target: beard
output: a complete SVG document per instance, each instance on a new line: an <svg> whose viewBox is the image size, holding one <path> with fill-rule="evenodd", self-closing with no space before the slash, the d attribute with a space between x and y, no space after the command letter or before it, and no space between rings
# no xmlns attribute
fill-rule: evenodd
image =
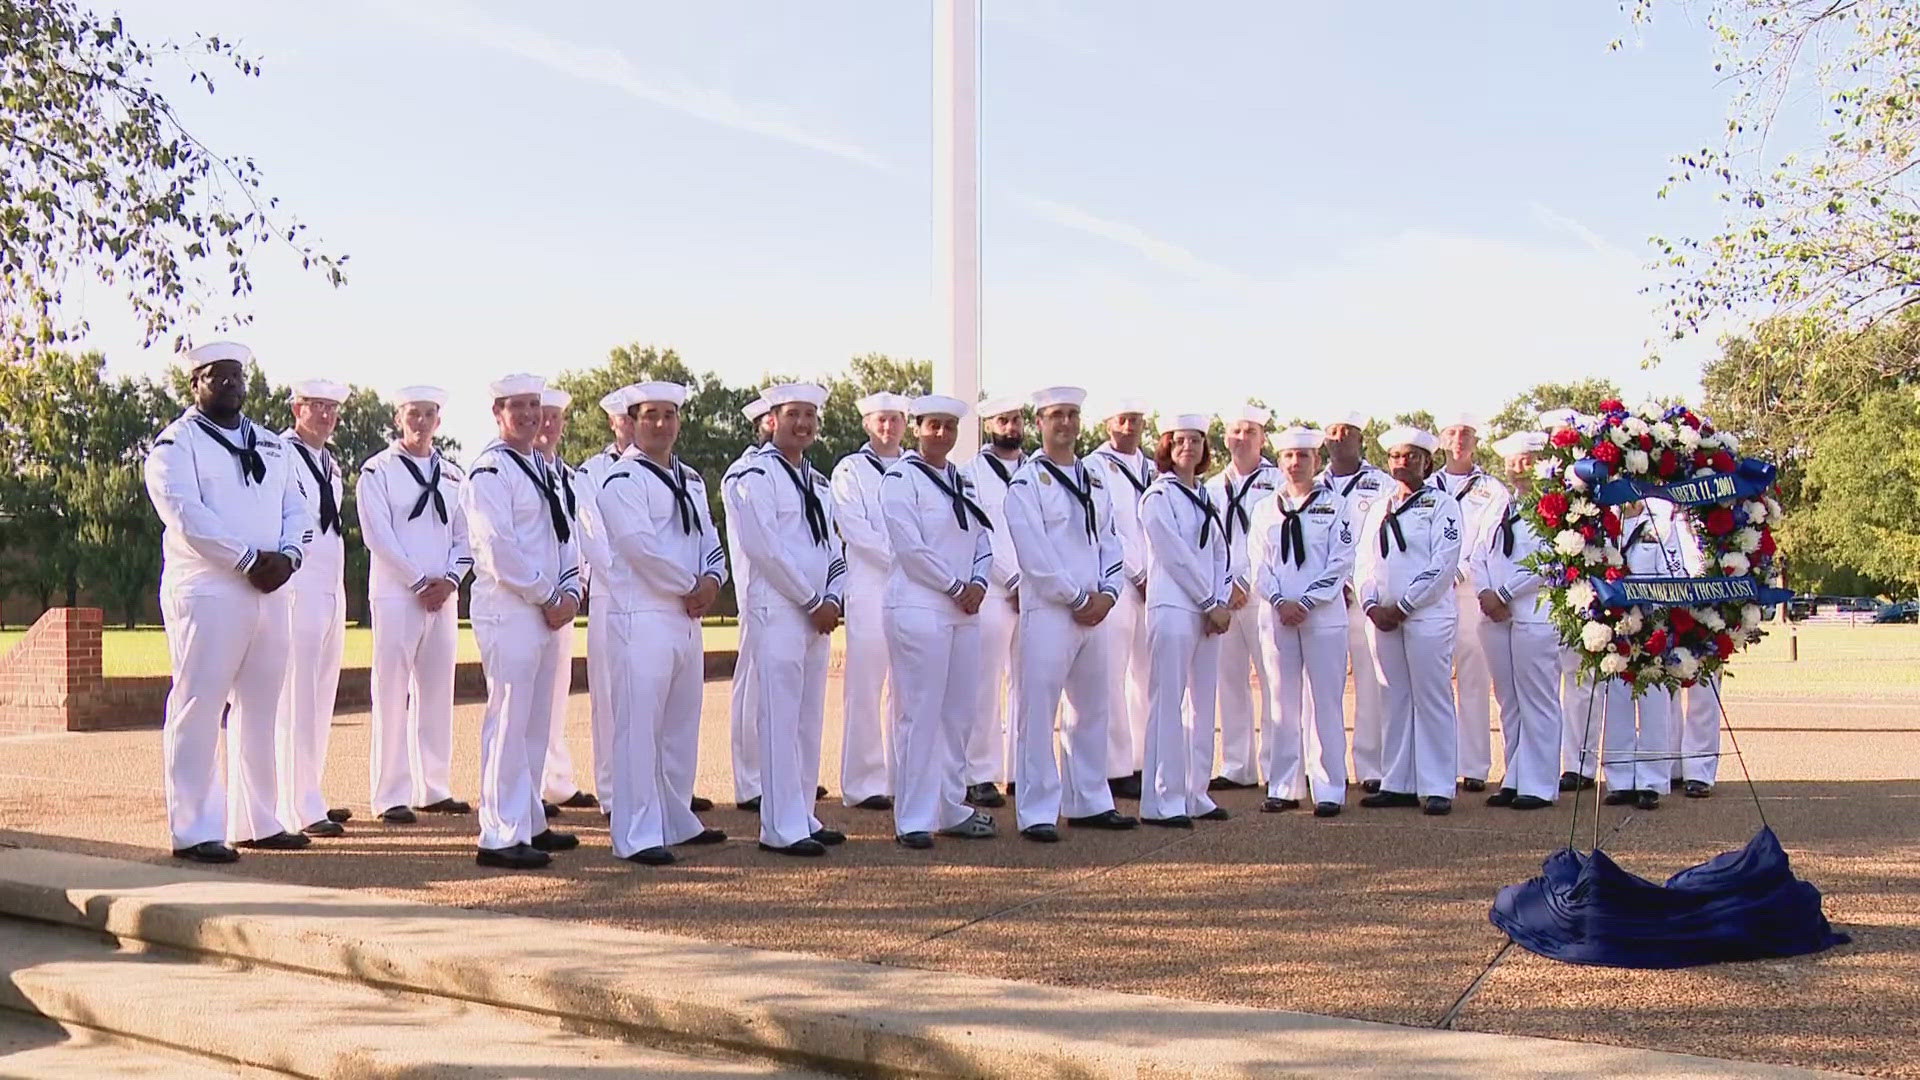
<svg viewBox="0 0 1920 1080"><path fill-rule="evenodd" d="M990 438L990 445L997 450L1010 451L1021 449L1024 440L1018 435L995 435Z"/></svg>

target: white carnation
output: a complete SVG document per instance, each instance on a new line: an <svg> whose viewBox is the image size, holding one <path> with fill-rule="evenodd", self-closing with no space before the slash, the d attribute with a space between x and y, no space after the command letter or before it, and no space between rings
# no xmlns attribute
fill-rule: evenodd
<svg viewBox="0 0 1920 1080"><path fill-rule="evenodd" d="M1696 619L1715 632L1721 631L1726 628L1726 622L1717 609L1712 607L1696 607L1692 609Z"/></svg>
<svg viewBox="0 0 1920 1080"><path fill-rule="evenodd" d="M1608 565L1617 567L1624 566L1624 555L1618 547L1608 547L1606 557Z"/></svg>
<svg viewBox="0 0 1920 1080"><path fill-rule="evenodd" d="M1556 552L1565 557L1571 557L1582 553L1586 545L1585 538L1576 530L1564 530L1555 535L1554 543Z"/></svg>
<svg viewBox="0 0 1920 1080"><path fill-rule="evenodd" d="M1751 564L1747 556L1736 552L1728 552L1721 556L1720 565L1724 575L1737 577L1747 575L1751 569Z"/></svg>
<svg viewBox="0 0 1920 1080"><path fill-rule="evenodd" d="M1650 425L1650 431L1658 442L1663 445L1672 443L1676 437L1676 430L1673 424L1665 420L1661 420Z"/></svg>
<svg viewBox="0 0 1920 1080"><path fill-rule="evenodd" d="M1629 417L1621 423L1621 428L1627 435L1637 439L1641 435L1648 434L1651 429L1646 420L1639 417Z"/></svg>
<svg viewBox="0 0 1920 1080"><path fill-rule="evenodd" d="M1762 621L1763 612L1759 604L1750 603L1743 605L1741 613L1741 630L1750 632L1759 628Z"/></svg>
<svg viewBox="0 0 1920 1080"><path fill-rule="evenodd" d="M1617 675L1627 670L1629 663L1628 658L1616 652L1609 652L1601 658L1599 664L1600 671L1605 675Z"/></svg>
<svg viewBox="0 0 1920 1080"><path fill-rule="evenodd" d="M1617 625L1618 630L1624 635L1631 636L1639 634L1644 627L1644 618L1638 608L1628 609L1625 615L1621 617Z"/></svg>
<svg viewBox="0 0 1920 1080"><path fill-rule="evenodd" d="M1624 447L1630 440L1630 436L1626 429L1622 426L1617 425L1610 428L1608 433L1609 439L1617 445Z"/></svg>
<svg viewBox="0 0 1920 1080"><path fill-rule="evenodd" d="M1686 425L1681 425L1675 429L1677 439L1684 448L1691 450L1698 447L1701 441L1701 437L1696 429Z"/></svg>
<svg viewBox="0 0 1920 1080"><path fill-rule="evenodd" d="M1757 550L1760 545L1760 536L1759 531L1751 527L1740 529L1733 537L1735 545L1741 553L1751 553Z"/></svg>
<svg viewBox="0 0 1920 1080"><path fill-rule="evenodd" d="M1664 408L1654 401L1646 400L1638 404L1634 410L1643 421L1651 421L1660 417L1664 412Z"/></svg>
<svg viewBox="0 0 1920 1080"><path fill-rule="evenodd" d="M1783 515L1783 510L1779 502L1770 496L1766 496L1764 500L1766 508L1766 515L1768 523L1776 523L1780 521Z"/></svg>
<svg viewBox="0 0 1920 1080"><path fill-rule="evenodd" d="M1595 544L1587 544L1582 553L1582 558L1586 564L1594 566L1605 565L1606 561L1607 549Z"/></svg>
<svg viewBox="0 0 1920 1080"><path fill-rule="evenodd" d="M1584 612L1593 604L1596 598L1596 593L1593 587L1586 579L1582 578L1567 588L1567 601L1574 610Z"/></svg>
<svg viewBox="0 0 1920 1080"><path fill-rule="evenodd" d="M1559 466L1557 462L1550 458L1543 458L1534 465L1534 475L1536 480L1543 483L1552 481L1558 474Z"/></svg>
<svg viewBox="0 0 1920 1080"><path fill-rule="evenodd" d="M1580 498L1570 498L1565 516L1570 521L1589 516L1597 516L1596 504Z"/></svg>
<svg viewBox="0 0 1920 1080"><path fill-rule="evenodd" d="M1698 447L1702 449L1714 449L1721 445L1721 437L1716 433L1711 434L1702 434L1698 436Z"/></svg>
<svg viewBox="0 0 1920 1080"><path fill-rule="evenodd" d="M1740 440L1735 434L1723 432L1719 436L1721 443L1729 452L1737 453L1740 445Z"/></svg>
<svg viewBox="0 0 1920 1080"><path fill-rule="evenodd" d="M1683 647L1676 647L1668 662L1668 666L1673 669L1675 676L1683 681L1693 678L1699 671L1699 661L1690 650Z"/></svg>
<svg viewBox="0 0 1920 1080"><path fill-rule="evenodd" d="M1750 523L1757 523L1762 522L1766 519L1768 511L1765 501L1756 499L1747 501L1744 507L1744 511Z"/></svg>
<svg viewBox="0 0 1920 1080"><path fill-rule="evenodd" d="M1636 449L1626 451L1624 458L1624 465L1627 472L1643 474L1648 471L1650 464L1649 456L1646 452Z"/></svg>
<svg viewBox="0 0 1920 1080"><path fill-rule="evenodd" d="M1604 623L1589 621L1583 627L1581 633L1582 644L1586 651L1598 653L1610 648L1613 637L1613 630Z"/></svg>

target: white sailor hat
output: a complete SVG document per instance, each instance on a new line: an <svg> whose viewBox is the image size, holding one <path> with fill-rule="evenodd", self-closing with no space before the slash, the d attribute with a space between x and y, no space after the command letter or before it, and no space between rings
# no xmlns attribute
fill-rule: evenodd
<svg viewBox="0 0 1920 1080"><path fill-rule="evenodd" d="M1330 431L1337 426L1344 425L1353 427L1357 429L1364 429L1370 421L1369 417L1357 411L1346 411L1328 416L1322 430Z"/></svg>
<svg viewBox="0 0 1920 1080"><path fill-rule="evenodd" d="M1043 410L1054 406L1071 405L1077 408L1084 405L1086 394L1085 388L1069 386L1056 386L1036 390L1030 397L1035 410Z"/></svg>
<svg viewBox="0 0 1920 1080"><path fill-rule="evenodd" d="M1318 429L1296 425L1272 434L1269 438L1269 444L1275 451L1290 450L1306 450L1317 449L1324 443L1325 433Z"/></svg>
<svg viewBox="0 0 1920 1080"><path fill-rule="evenodd" d="M688 396L688 389L685 385L666 381L650 381L633 385L627 388L627 399L629 407L647 402L663 402L672 404L677 407L683 406Z"/></svg>
<svg viewBox="0 0 1920 1080"><path fill-rule="evenodd" d="M1223 412L1220 417L1224 424L1229 425L1241 422L1249 422L1264 426L1272 420L1271 410L1247 402Z"/></svg>
<svg viewBox="0 0 1920 1080"><path fill-rule="evenodd" d="M1135 397L1121 397L1111 401L1102 414L1101 419L1109 419L1128 414L1151 415L1153 411L1146 400Z"/></svg>
<svg viewBox="0 0 1920 1080"><path fill-rule="evenodd" d="M762 397L771 410L790 403L803 403L813 405L816 409L824 407L828 394L826 389L816 384L806 383L786 383L766 387L762 393Z"/></svg>
<svg viewBox="0 0 1920 1080"><path fill-rule="evenodd" d="M990 418L1022 411L1028 403L1027 399L1010 395L988 399L980 403L976 410L982 418Z"/></svg>
<svg viewBox="0 0 1920 1080"><path fill-rule="evenodd" d="M500 377L489 384L490 395L496 400L509 397L540 394L545 386L545 379L537 375L518 373Z"/></svg>
<svg viewBox="0 0 1920 1080"><path fill-rule="evenodd" d="M1161 425L1161 432L1168 432L1180 430L1193 430L1204 434L1208 432L1212 418L1208 413L1177 413L1170 416L1167 422Z"/></svg>
<svg viewBox="0 0 1920 1080"><path fill-rule="evenodd" d="M572 396L568 391L554 387L543 387L541 394L541 404L543 408L554 408L565 409L571 404Z"/></svg>
<svg viewBox="0 0 1920 1080"><path fill-rule="evenodd" d="M189 350L184 354L190 374L214 363L230 360L244 365L253 359L253 353L246 345L228 341L219 341L201 345Z"/></svg>
<svg viewBox="0 0 1920 1080"><path fill-rule="evenodd" d="M877 392L861 398L854 403L862 417L875 413L889 411L907 413L913 404L913 399L901 394L889 392Z"/></svg>
<svg viewBox="0 0 1920 1080"><path fill-rule="evenodd" d="M430 403L443 408L447 400L447 392L439 387L427 385L412 385L400 388L391 395L390 400L395 407L417 402Z"/></svg>
<svg viewBox="0 0 1920 1080"><path fill-rule="evenodd" d="M1538 416L1538 424L1545 429L1551 429L1575 426L1580 414L1573 408L1560 408L1542 411Z"/></svg>
<svg viewBox="0 0 1920 1080"><path fill-rule="evenodd" d="M1472 429L1477 433L1484 428L1484 423L1474 414L1467 412L1456 412L1443 416L1437 423L1437 429L1443 431L1457 427L1463 427Z"/></svg>
<svg viewBox="0 0 1920 1080"><path fill-rule="evenodd" d="M965 417L971 412L966 403L960 399L942 395L924 395L911 400L909 412L911 416L945 415L960 419Z"/></svg>
<svg viewBox="0 0 1920 1080"><path fill-rule="evenodd" d="M1397 447L1410 445L1424 450L1431 454L1438 448L1438 441L1435 435L1422 429L1407 425L1397 425L1386 430L1378 438L1378 444L1382 450L1391 451Z"/></svg>
<svg viewBox="0 0 1920 1080"><path fill-rule="evenodd" d="M629 407L628 393L633 388L629 386L616 389L603 396L598 403L600 407L609 417L625 415Z"/></svg>
<svg viewBox="0 0 1920 1080"><path fill-rule="evenodd" d="M324 379L309 379L296 382L291 389L290 403L305 400L324 400L342 404L350 395L350 388L345 384L336 381Z"/></svg>
<svg viewBox="0 0 1920 1080"><path fill-rule="evenodd" d="M1544 449L1548 441L1546 434L1540 431L1525 430L1512 433L1494 442L1491 448L1504 458L1526 453L1536 453Z"/></svg>
<svg viewBox="0 0 1920 1080"><path fill-rule="evenodd" d="M743 416L751 422L758 422L771 408L764 396L758 396L741 409Z"/></svg>

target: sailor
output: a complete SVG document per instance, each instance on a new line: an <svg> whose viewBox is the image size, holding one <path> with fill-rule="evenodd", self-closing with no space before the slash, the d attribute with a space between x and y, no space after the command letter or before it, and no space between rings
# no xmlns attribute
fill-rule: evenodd
<svg viewBox="0 0 1920 1080"><path fill-rule="evenodd" d="M833 500L827 479L813 470L803 455L817 437L826 389L813 384L778 384L762 392L775 419L772 440L728 474L726 504L752 572L741 606L749 675L754 684L749 693L757 714L761 770L760 849L796 856L821 856L827 846L845 843L844 833L823 827L812 811L818 774L830 635L840 622L847 569L842 545L832 517Z"/></svg>
<svg viewBox="0 0 1920 1080"><path fill-rule="evenodd" d="M1224 524L1201 479L1212 461L1207 435L1211 417L1202 413L1175 414L1158 437L1156 477L1139 503L1140 517L1148 548L1147 629L1149 666L1149 704L1140 805L1142 822L1156 826L1192 829L1194 819L1225 820L1230 815L1207 795L1215 754L1215 700L1220 668L1218 639L1232 625L1231 597L1235 588L1229 576Z"/></svg>
<svg viewBox="0 0 1920 1080"><path fill-rule="evenodd" d="M1149 665L1146 640L1147 547L1138 514L1138 503L1155 476L1152 459L1140 449L1147 430L1147 403L1135 398L1122 398L1111 404L1104 418L1108 439L1085 460L1109 492L1114 512L1114 526L1122 547L1123 574L1126 582L1114 612L1104 620L1102 633L1112 653L1107 670L1110 682L1107 771L1114 796L1138 800L1141 792Z"/></svg>
<svg viewBox="0 0 1920 1080"><path fill-rule="evenodd" d="M606 528L599 518L597 498L607 475L633 447L633 422L627 411L629 387L620 387L600 397L598 404L606 416L612 438L602 450L583 461L575 471L574 483L582 564L582 575L588 619L586 660L590 713L590 744L593 748L595 793L603 814L609 813L612 769L612 707L605 691L612 677L605 664L614 650L604 642L607 619L595 619L595 576L607 566L611 556L605 545Z"/></svg>
<svg viewBox="0 0 1920 1080"><path fill-rule="evenodd" d="M991 523L993 559L989 569L987 593L978 616L981 645L979 696L968 737L966 759L967 802L978 807L997 808L1005 803L996 781L1013 779L1013 730L1009 720L1014 695L1009 674L1016 679L1014 633L1018 620L1018 561L1003 512L1009 483L1028 458L1024 450L1026 399L1012 396L988 400L980 406L987 444L964 468L977 502Z"/></svg>
<svg viewBox="0 0 1920 1080"><path fill-rule="evenodd" d="M536 869L550 864L549 852L577 848L578 837L547 828L541 793L555 693L563 666L570 667L558 630L573 623L581 591L576 531L559 477L536 447L541 434L543 378L514 373L489 384L498 436L477 455L461 492L475 569L470 615L489 689L481 733L481 788L477 864L510 869Z"/></svg>
<svg viewBox="0 0 1920 1080"><path fill-rule="evenodd" d="M1113 651L1102 626L1121 596L1123 563L1112 501L1098 470L1075 455L1084 389L1054 386L1032 395L1041 451L1016 473L1009 487L1005 513L1021 567L1015 716L1017 819L1023 837L1040 842L1058 842L1057 820L1064 809L1070 825L1103 829L1131 829L1137 819L1116 813L1109 783L1109 698L1116 690L1107 670ZM1071 707L1062 718L1063 748L1056 746L1055 721L1063 690Z"/></svg>
<svg viewBox="0 0 1920 1080"><path fill-rule="evenodd" d="M1297 425L1271 436L1284 484L1276 495L1256 505L1249 530L1248 555L1253 590L1258 596L1260 639L1266 656L1263 680L1275 721L1266 730L1267 796L1261 808L1268 813L1297 809L1310 793L1316 817L1336 817L1344 807L1347 776L1347 746L1343 702L1348 660L1346 593L1350 584L1359 534L1345 500L1315 479L1323 432Z"/></svg>
<svg viewBox="0 0 1920 1080"><path fill-rule="evenodd" d="M1379 437L1396 489L1385 499L1374 502L1359 528L1356 579L1362 605L1370 622L1370 639L1382 688L1386 767L1380 790L1360 800L1364 807L1424 806L1424 813L1441 816L1451 811L1457 776L1458 735L1451 675L1457 612L1452 596L1453 575L1458 571L1462 531L1458 505L1444 490L1428 482L1438 441L1431 433L1408 426L1390 428Z"/></svg>
<svg viewBox="0 0 1920 1080"><path fill-rule="evenodd" d="M1561 648L1559 637L1542 602L1543 577L1523 564L1547 545L1525 514L1524 504L1535 483L1534 460L1547 444L1547 436L1541 431L1522 431L1509 435L1492 445L1504 461L1512 492L1500 495L1498 520L1470 559L1473 585L1482 616L1477 632L1499 703L1504 747L1503 782L1496 793L1487 797L1487 804L1521 810L1545 809L1557 798L1562 718L1558 693Z"/></svg>
<svg viewBox="0 0 1920 1080"><path fill-rule="evenodd" d="M1581 655L1578 648L1559 645L1559 698L1562 721L1560 793L1591 789L1596 786L1600 759L1600 741L1605 708L1604 698L1582 674ZM1561 426L1579 427L1590 423L1592 419L1569 407L1543 411L1538 418L1539 427L1549 434Z"/></svg>
<svg viewBox="0 0 1920 1080"><path fill-rule="evenodd" d="M1717 767L1721 748L1719 675L1703 676L1682 690L1672 691L1674 748L1671 778L1674 785L1681 787L1686 798L1710 798L1717 775ZM1704 554L1691 512L1685 507L1662 500L1650 503L1650 511L1658 517L1662 531L1678 549L1682 560L1676 576L1707 577Z"/></svg>
<svg viewBox="0 0 1920 1080"><path fill-rule="evenodd" d="M346 614L344 582L345 552L341 514L345 496L342 471L328 446L350 388L325 378L296 383L290 403L295 423L280 435L303 471L302 489L316 528L299 573L287 583L290 647L277 720L278 817L284 830L319 837L340 837L352 812L345 808L330 808L321 791L341 664Z"/></svg>
<svg viewBox="0 0 1920 1080"><path fill-rule="evenodd" d="M289 654L289 592L282 588L299 568L317 525L307 511L301 467L284 440L254 425L241 413L251 350L234 342L215 342L185 353L194 404L157 436L143 468L147 492L164 527L160 603L172 664L163 735L167 809L173 857L208 863L233 862L237 846L283 850L307 847L310 838L284 829L277 815L274 718ZM223 787L220 748L222 716L230 701Z"/></svg>
<svg viewBox="0 0 1920 1080"><path fill-rule="evenodd" d="M753 683L748 666L751 651L747 646L748 621L744 617L750 567L745 552L739 543L736 519L739 511L729 500L736 472L745 466L754 453L771 438L774 420L764 397L757 396L742 409L742 414L754 428L753 439L723 474L722 499L725 516L724 534L730 558L738 618L735 667L730 686L730 744L736 808L757 813L760 805L759 741L755 707L749 694Z"/></svg>
<svg viewBox="0 0 1920 1080"><path fill-rule="evenodd" d="M1603 801L1606 805L1633 805L1642 810L1657 809L1660 797L1670 790L1674 738L1673 693L1663 687L1647 687L1636 696L1634 685L1617 675L1606 678L1602 686L1606 709L1602 745L1603 775L1608 791ZM1616 507L1620 517L1621 553L1628 576L1681 577L1685 560L1670 518L1664 521L1649 510L1645 502L1631 502Z"/></svg>
<svg viewBox="0 0 1920 1080"><path fill-rule="evenodd" d="M604 606L614 783L610 789L609 828L614 856L643 865L665 865L675 861L671 845L722 843L725 832L705 828L690 806L697 757L704 675L701 623L727 578L726 558L712 521L704 480L674 453L688 388L671 382L645 382L628 389L635 449L607 472L597 499L610 558L599 580L596 607Z"/></svg>
<svg viewBox="0 0 1920 1080"><path fill-rule="evenodd" d="M948 459L969 406L953 397L928 394L910 402L917 447L889 469L882 482L880 502L893 558L883 600L893 685L901 690L895 817L896 842L910 849L932 848L934 834L981 840L995 835L993 817L966 804L964 778L966 741L975 724L980 662L979 612L987 596L993 529L965 474Z"/></svg>
<svg viewBox="0 0 1920 1080"><path fill-rule="evenodd" d="M844 805L874 811L891 809L895 735L901 713L901 687L888 687L887 637L883 628L883 600L891 564L887 529L880 510L881 477L900 458L910 397L885 392L866 395L855 403L869 438L861 448L836 464L831 479L833 514L845 543L848 568L845 650L842 693L843 717L841 785Z"/></svg>
<svg viewBox="0 0 1920 1080"><path fill-rule="evenodd" d="M574 620L570 619L554 629L560 661L553 686L548 749L541 786L543 811L551 819L567 808L599 808L598 796L579 787L565 733L573 675ZM554 488L573 535L575 552L580 554L591 541L583 537L578 526L581 494L586 485L576 482L574 471L559 455L571 393L549 385L541 392L540 427L533 446L545 469L545 479ZM583 594L588 585L584 555L577 564L579 572L574 581Z"/></svg>
<svg viewBox="0 0 1920 1080"><path fill-rule="evenodd" d="M1270 712L1272 688L1260 639L1258 604L1250 602L1253 592L1247 556L1247 537L1254 509L1274 495L1280 476L1264 455L1270 411L1248 403L1222 416L1229 461L1224 469L1206 482L1209 496L1222 515L1233 588L1229 602L1232 624L1219 641L1218 721L1221 750L1221 771L1209 781L1209 790L1230 790L1257 787L1261 779L1256 732L1270 732L1274 721ZM1248 675L1250 666L1260 684L1260 694L1254 695Z"/></svg>
<svg viewBox="0 0 1920 1080"><path fill-rule="evenodd" d="M1443 468L1436 472L1432 482L1452 496L1460 506L1462 529L1462 563L1455 577L1454 592L1458 621L1454 662L1462 787L1469 792L1484 792L1491 767L1491 682L1479 632L1483 611L1471 577L1471 560L1486 547L1491 532L1497 527L1511 495L1500 481L1474 463L1482 421L1462 412L1447 419L1439 432L1447 457Z"/></svg>
<svg viewBox="0 0 1920 1080"><path fill-rule="evenodd" d="M1350 583L1343 591L1348 621L1348 650L1354 697L1352 724L1352 776L1360 781L1364 792L1378 792L1385 770L1382 724L1382 696L1366 618L1354 584ZM1370 419L1358 412L1345 412L1331 417L1324 428L1327 464L1318 481L1338 498L1340 507L1357 529L1375 503L1385 499L1394 485L1389 474L1363 459L1363 438Z"/></svg>
<svg viewBox="0 0 1920 1080"><path fill-rule="evenodd" d="M458 648L458 588L473 568L461 492L466 474L433 447L447 396L438 386L406 386L393 395L394 423L402 438L364 463L356 489L356 506L370 558L369 605L373 622L371 768L371 806L383 823L412 824L416 811L467 815L472 806L454 797L451 786L454 674Z"/></svg>

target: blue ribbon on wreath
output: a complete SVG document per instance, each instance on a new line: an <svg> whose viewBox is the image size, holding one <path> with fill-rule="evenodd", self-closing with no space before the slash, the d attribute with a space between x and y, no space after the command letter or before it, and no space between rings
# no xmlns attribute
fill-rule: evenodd
<svg viewBox="0 0 1920 1080"><path fill-rule="evenodd" d="M1751 602L1766 606L1789 602L1794 595L1791 590L1763 585L1752 575L1733 577L1692 578L1688 577L1630 576L1611 582L1598 578L1590 579L1599 605L1604 608L1688 606Z"/></svg>
<svg viewBox="0 0 1920 1080"><path fill-rule="evenodd" d="M1755 458L1741 459L1732 472L1718 472L1669 484L1630 478L1614 478L1606 464L1590 457L1574 463L1574 474L1593 490L1595 501L1602 505L1614 505L1650 499L1658 499L1686 506L1705 505L1758 497L1772 487L1776 474L1775 465Z"/></svg>

